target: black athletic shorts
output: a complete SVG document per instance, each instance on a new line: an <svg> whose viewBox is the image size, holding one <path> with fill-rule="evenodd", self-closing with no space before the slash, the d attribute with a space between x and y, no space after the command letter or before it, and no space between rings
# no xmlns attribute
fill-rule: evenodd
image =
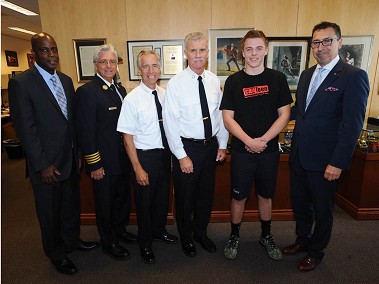
<svg viewBox="0 0 379 284"><path fill-rule="evenodd" d="M274 194L276 186L276 182L279 164L280 154L279 152L273 152L257 154L247 153L240 153L236 152L232 153L231 164L231 173L232 199L241 200L249 197L254 183L257 194L265 198L272 198Z"/></svg>

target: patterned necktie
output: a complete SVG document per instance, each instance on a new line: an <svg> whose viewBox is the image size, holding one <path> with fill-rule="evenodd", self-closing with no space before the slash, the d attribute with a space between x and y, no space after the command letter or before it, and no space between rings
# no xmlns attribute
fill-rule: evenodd
<svg viewBox="0 0 379 284"><path fill-rule="evenodd" d="M63 91L59 85L58 86L57 80L55 76L53 76L49 79L51 80L53 84L53 88L56 93L55 97L57 101L57 102L61 109L63 113L66 118L68 117L67 108L67 102L65 94L64 95Z"/></svg>
<svg viewBox="0 0 379 284"><path fill-rule="evenodd" d="M212 137L212 128L208 105L206 97L205 89L202 81L202 77L200 76L198 77L199 85L199 93L201 106L203 119L205 136L205 139L211 139Z"/></svg>
<svg viewBox="0 0 379 284"><path fill-rule="evenodd" d="M151 93L154 95L155 101L156 106L157 110L159 125L161 133L161 135L163 146L166 149L168 149L168 144L167 140L163 126L162 111L162 107L160 103L158 98L157 91L155 90Z"/></svg>
<svg viewBox="0 0 379 284"><path fill-rule="evenodd" d="M307 95L305 111L307 109L312 99L316 92L322 81L322 72L327 69L324 68L319 68L313 83L311 87L311 89L308 96Z"/></svg>

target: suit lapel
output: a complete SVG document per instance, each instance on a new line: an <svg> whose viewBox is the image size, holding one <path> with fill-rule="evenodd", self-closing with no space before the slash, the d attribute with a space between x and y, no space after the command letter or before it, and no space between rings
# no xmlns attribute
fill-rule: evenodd
<svg viewBox="0 0 379 284"><path fill-rule="evenodd" d="M118 105L116 106L120 106L122 102L118 94L108 87L108 86L97 74L94 79L95 83L99 85L104 95L115 103Z"/></svg>
<svg viewBox="0 0 379 284"><path fill-rule="evenodd" d="M61 110L61 109L56 100L53 94L45 81L42 76L39 72L35 66L31 66L30 70L31 70L35 78L35 81L38 86L41 90L41 94L45 96L61 114L63 117L64 118L66 119L64 115Z"/></svg>
<svg viewBox="0 0 379 284"><path fill-rule="evenodd" d="M298 96L299 103L299 107L302 114L304 114L305 110L306 101L308 90L312 76L313 73L316 68L316 66L314 66L312 67L306 71L303 72L305 72L304 75L305 77L304 82L302 86L299 86L299 91L303 94L302 96Z"/></svg>
<svg viewBox="0 0 379 284"><path fill-rule="evenodd" d="M309 105L307 109L308 110L318 101L328 87L330 87L333 82L338 79L340 74L342 70L343 63L340 59L321 84L317 90Z"/></svg>

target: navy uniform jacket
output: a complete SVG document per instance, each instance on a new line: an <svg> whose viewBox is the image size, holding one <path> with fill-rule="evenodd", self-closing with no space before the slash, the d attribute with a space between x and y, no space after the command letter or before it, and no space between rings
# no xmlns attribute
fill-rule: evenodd
<svg viewBox="0 0 379 284"><path fill-rule="evenodd" d="M40 171L53 164L62 174L56 178L62 182L70 176L74 158L77 166L77 145L75 137L73 101L75 92L72 80L66 75L58 71L57 73L63 86L67 101L68 120L66 119L59 106L53 94L35 66L31 66L28 70L11 79L9 83L9 95L11 114L12 119L15 125L17 135L21 142L26 154L28 175L33 184L41 184ZM74 169L79 172L78 168Z"/></svg>
<svg viewBox="0 0 379 284"><path fill-rule="evenodd" d="M295 155L299 155L299 159L303 168L310 171L325 171L327 165L330 164L338 168L344 169L348 168L351 158L364 122L367 100L369 92L369 83L367 73L360 69L345 63L341 60L335 65L318 89L306 111L305 110L305 105L308 89L312 75L316 67L316 65L306 70L301 74L296 95L295 114L296 112L296 121L291 148L290 161L294 159Z"/></svg>
<svg viewBox="0 0 379 284"><path fill-rule="evenodd" d="M119 96L107 86L103 80L97 76L93 80L78 88L77 91L77 118L76 120L80 149L86 162L86 168L88 172L96 170L103 167L106 175L118 175L126 172L128 159L124 147L121 133L116 130L122 102ZM116 85L122 97L126 97L126 91L124 87Z"/></svg>

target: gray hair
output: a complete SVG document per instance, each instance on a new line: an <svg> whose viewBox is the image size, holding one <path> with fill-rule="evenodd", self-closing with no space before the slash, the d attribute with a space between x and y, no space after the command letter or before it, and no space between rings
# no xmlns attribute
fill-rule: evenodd
<svg viewBox="0 0 379 284"><path fill-rule="evenodd" d="M188 46L188 42L191 40L200 40L204 39L206 42L208 48L208 39L206 35L204 33L200 32L192 32L185 37L184 42L185 48L186 50Z"/></svg>
<svg viewBox="0 0 379 284"><path fill-rule="evenodd" d="M113 46L114 45L109 44L105 44L100 46L95 50L95 52L93 56L93 63L97 63L98 62L99 54L102 52L108 51L112 52L115 56L116 60L118 60L118 54L116 50Z"/></svg>
<svg viewBox="0 0 379 284"><path fill-rule="evenodd" d="M141 59L143 55L147 55L149 54L156 55L157 57L159 66L161 65L160 60L161 60L159 54L157 53L153 50L143 50L138 54L137 59L137 65L138 69L141 69L142 67L142 61Z"/></svg>

